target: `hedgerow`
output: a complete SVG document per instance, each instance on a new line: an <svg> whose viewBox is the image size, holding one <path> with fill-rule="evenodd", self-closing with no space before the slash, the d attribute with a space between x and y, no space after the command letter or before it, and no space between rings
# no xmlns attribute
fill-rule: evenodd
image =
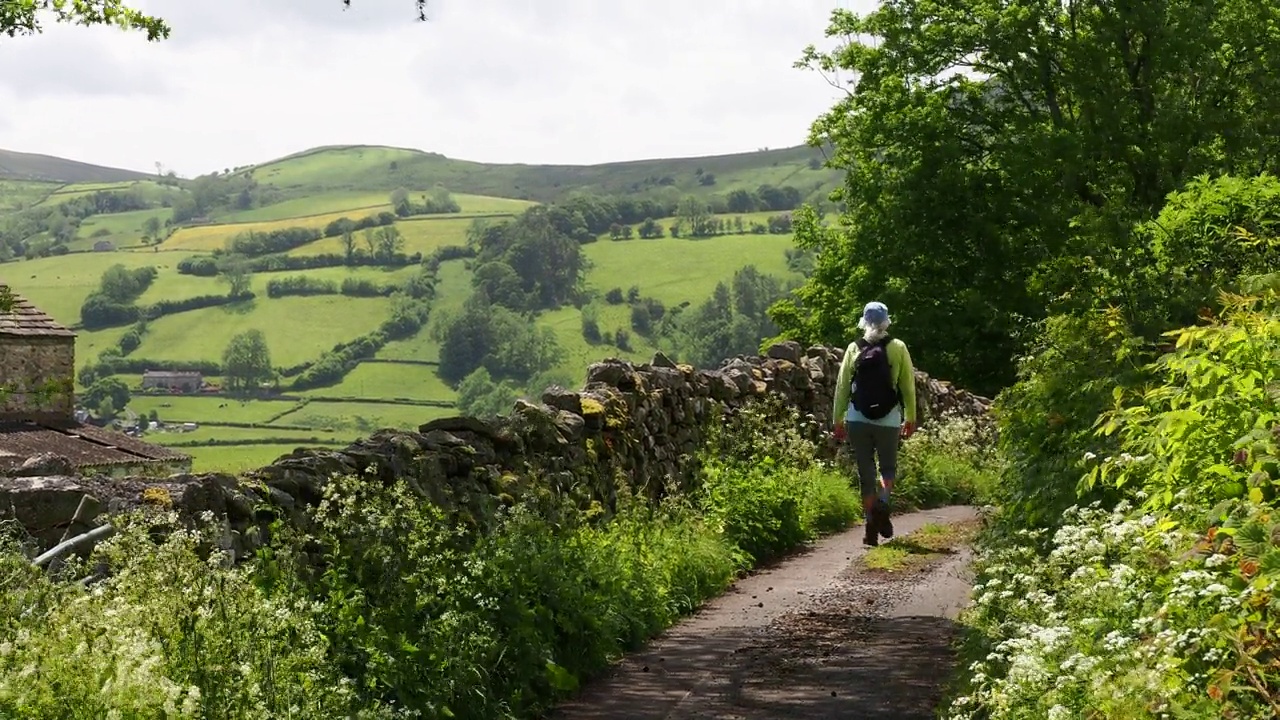
<svg viewBox="0 0 1280 720"><path fill-rule="evenodd" d="M1280 299L1273 282L1247 297L1224 295L1220 317L1170 334L1171 348L1141 372L1147 383L1114 386L1114 408L1097 416L1095 441L1078 448L1079 496L1100 498L1067 508L1056 525L1033 524L1008 505L981 543L974 607L967 615L969 664L945 716L957 720L1033 718L1268 718L1280 716L1280 604L1274 592L1280 577L1280 518L1276 511L1280 431Z"/></svg>

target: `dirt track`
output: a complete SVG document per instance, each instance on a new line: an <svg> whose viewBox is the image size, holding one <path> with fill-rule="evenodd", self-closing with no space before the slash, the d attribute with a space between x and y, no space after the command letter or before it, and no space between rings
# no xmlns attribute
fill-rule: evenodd
<svg viewBox="0 0 1280 720"><path fill-rule="evenodd" d="M864 552L861 527L824 540L810 550L736 583L735 587L637 653L623 660L611 674L587 686L579 697L563 705L548 717L558 720L758 720L793 717L802 720L866 719L931 720L953 663L954 618L967 601L970 583L966 576L969 554L965 549L919 570L892 575L864 570L858 562ZM973 508L954 507L894 517L899 537L930 523L951 524L975 519Z"/></svg>

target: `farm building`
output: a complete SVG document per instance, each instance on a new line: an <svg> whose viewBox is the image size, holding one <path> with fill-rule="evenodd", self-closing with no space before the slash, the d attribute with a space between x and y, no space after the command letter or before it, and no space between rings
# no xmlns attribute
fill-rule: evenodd
<svg viewBox="0 0 1280 720"><path fill-rule="evenodd" d="M143 373L142 384L143 390L159 389L187 393L199 392L204 384L202 373L195 371L180 371L148 370Z"/></svg>
<svg viewBox="0 0 1280 720"><path fill-rule="evenodd" d="M31 460L52 455L66 459L74 471L84 473L124 474L161 471L176 472L190 471L190 456L134 439L124 434L82 423L76 416L74 393L74 333L61 325L20 296L10 295L12 305L0 315L0 382L7 390L0 399L0 472L14 470Z"/></svg>

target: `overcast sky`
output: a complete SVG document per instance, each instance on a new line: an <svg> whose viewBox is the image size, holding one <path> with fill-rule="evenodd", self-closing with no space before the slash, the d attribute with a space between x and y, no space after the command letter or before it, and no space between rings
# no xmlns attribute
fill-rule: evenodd
<svg viewBox="0 0 1280 720"><path fill-rule="evenodd" d="M340 0L136 0L133 4L166 17L173 29L170 40L148 44L143 35L110 29L47 25L44 35L0 41L0 148L49 154L100 164L153 172L155 161L186 176L263 161L323 144L380 144L424 149L457 158L491 162L588 163L651 157L728 153L803 143L810 122L836 99L836 92L817 73L792 68L806 44L829 45L823 34L832 8L867 9L875 0L430 0L428 23L416 22L412 0L355 0L346 12Z"/></svg>

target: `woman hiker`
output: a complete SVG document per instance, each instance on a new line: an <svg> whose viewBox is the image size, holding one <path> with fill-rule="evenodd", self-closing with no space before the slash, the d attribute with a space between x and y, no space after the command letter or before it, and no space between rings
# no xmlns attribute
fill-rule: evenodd
<svg viewBox="0 0 1280 720"><path fill-rule="evenodd" d="M891 322L885 304L872 301L866 305L858 325L864 335L846 348L838 377L833 412L833 433L837 441L847 440L855 457L866 519L865 545L878 545L877 534L890 539L893 535L889 498L896 475L899 441L912 435L915 429L916 405L914 372L908 348L903 341L890 337L887 330ZM877 483L877 460L881 481Z"/></svg>

